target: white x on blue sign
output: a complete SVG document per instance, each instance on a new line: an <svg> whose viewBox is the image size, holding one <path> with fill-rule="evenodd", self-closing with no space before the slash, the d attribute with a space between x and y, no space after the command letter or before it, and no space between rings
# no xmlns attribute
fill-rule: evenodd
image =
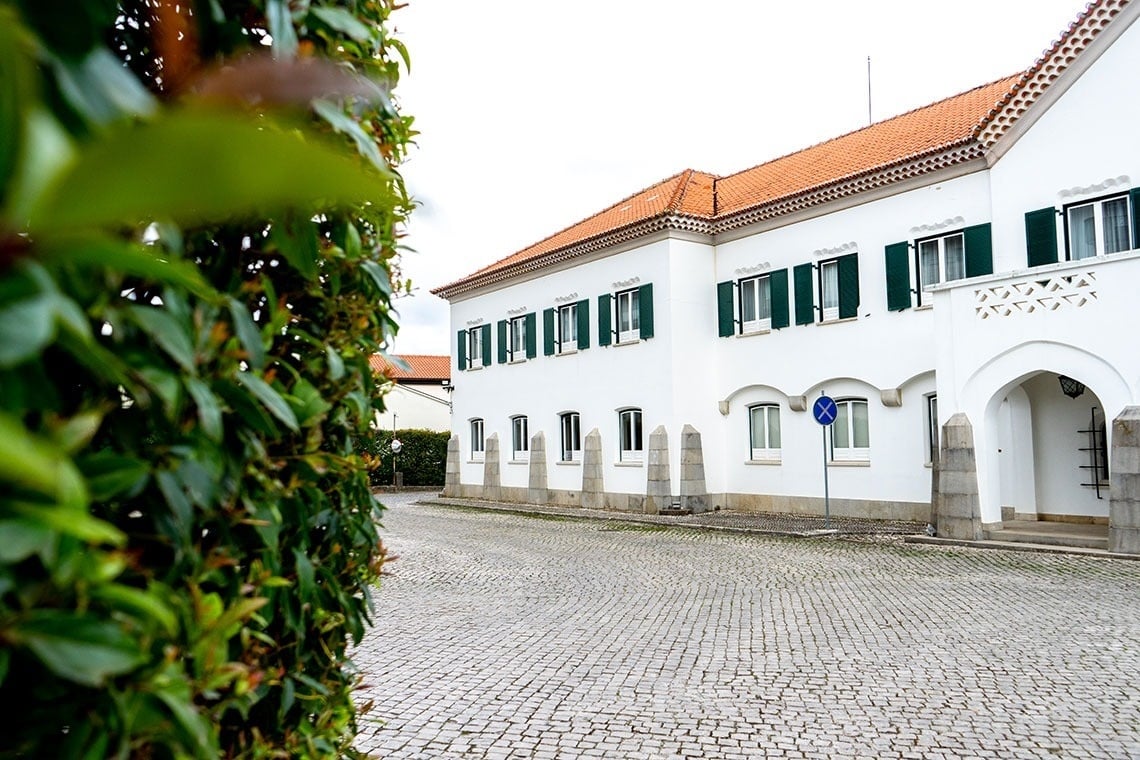
<svg viewBox="0 0 1140 760"><path fill-rule="evenodd" d="M825 396L821 396L815 400L813 407L813 415L816 421L823 426L827 426L831 424L836 420L837 414L837 407L836 403L831 397Z"/></svg>

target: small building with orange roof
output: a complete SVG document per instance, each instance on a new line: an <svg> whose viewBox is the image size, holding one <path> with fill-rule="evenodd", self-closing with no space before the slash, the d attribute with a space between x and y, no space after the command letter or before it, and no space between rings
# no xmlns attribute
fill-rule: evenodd
<svg viewBox="0 0 1140 760"><path fill-rule="evenodd" d="M392 384L385 396L385 412L377 414L376 424L383 429L425 429L445 432L451 429L450 370L450 357L445 355L398 354L388 357L376 353L370 359L370 365L374 373L389 380Z"/></svg>
<svg viewBox="0 0 1140 760"><path fill-rule="evenodd" d="M1140 463L1140 353L1134 350L1135 287L1140 281L1140 151L1134 138L1140 107L1124 86L1140 68L1140 2L1097 0L1026 70L734 174L722 177L687 168L523 249L432 291L451 302L454 415L448 494L631 511L754 510L930 521L941 535L971 539L998 533L1012 520L1069 521L1106 525L1110 549L1140 553ZM835 401L829 424L822 432L811 409L822 394Z"/></svg>

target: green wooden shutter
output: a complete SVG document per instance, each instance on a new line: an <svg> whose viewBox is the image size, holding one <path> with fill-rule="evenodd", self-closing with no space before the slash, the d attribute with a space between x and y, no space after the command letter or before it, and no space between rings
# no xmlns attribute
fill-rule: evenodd
<svg viewBox="0 0 1140 760"><path fill-rule="evenodd" d="M648 339L654 337L654 324L653 293L652 284L646 284L639 287L639 334L641 339Z"/></svg>
<svg viewBox="0 0 1140 760"><path fill-rule="evenodd" d="M788 274L787 269L780 269L769 274L771 310L771 325L774 330L789 326L789 303Z"/></svg>
<svg viewBox="0 0 1140 760"><path fill-rule="evenodd" d="M508 358L508 324L506 320L500 320L497 324L498 348L498 363L502 364L507 362Z"/></svg>
<svg viewBox="0 0 1140 760"><path fill-rule="evenodd" d="M459 371L463 371L467 369L467 330L459 330L457 333L457 367Z"/></svg>
<svg viewBox="0 0 1140 760"><path fill-rule="evenodd" d="M548 308L543 310L544 324L544 355L549 356L555 354L555 309Z"/></svg>
<svg viewBox="0 0 1140 760"><path fill-rule="evenodd" d="M490 366L492 361L491 326L489 323L481 326L482 334L481 342L482 344L482 360L483 366Z"/></svg>
<svg viewBox="0 0 1140 760"><path fill-rule="evenodd" d="M589 330L590 326L589 313L589 299L583 299L577 303L577 315L578 329L577 346L578 350L584 350L590 348L590 334Z"/></svg>
<svg viewBox="0 0 1140 760"><path fill-rule="evenodd" d="M598 310L599 338L598 342L599 346L609 346L612 342L612 329L611 325L612 317L612 297L609 293L598 296Z"/></svg>
<svg viewBox="0 0 1140 760"><path fill-rule="evenodd" d="M858 268L858 254L850 254L837 259L838 275L838 315L839 319L856 317L860 303Z"/></svg>
<svg viewBox="0 0 1140 760"><path fill-rule="evenodd" d="M1056 236L1056 212L1053 207L1049 207L1025 213L1025 223L1027 250L1027 262L1030 267L1058 262L1058 250Z"/></svg>
<svg viewBox="0 0 1140 760"><path fill-rule="evenodd" d="M532 312L527 314L524 319L525 329L525 346L526 356L528 359L535 358L537 354L537 324L536 313Z"/></svg>
<svg viewBox="0 0 1140 760"><path fill-rule="evenodd" d="M1130 198L1132 221L1132 236L1131 245L1132 249L1140 248L1140 187L1130 189Z"/></svg>
<svg viewBox="0 0 1140 760"><path fill-rule="evenodd" d="M793 276L795 320L797 325L811 324L815 322L813 265L810 263L798 265L793 268Z"/></svg>
<svg viewBox="0 0 1140 760"><path fill-rule="evenodd" d="M887 299L887 309L893 311L903 310L912 307L912 297L909 247L906 241L885 246L885 264Z"/></svg>
<svg viewBox="0 0 1140 760"><path fill-rule="evenodd" d="M991 225L988 223L969 227L963 229L965 253L966 277L974 277L992 274L993 270Z"/></svg>
<svg viewBox="0 0 1140 760"><path fill-rule="evenodd" d="M733 280L717 283L718 332L720 337L732 337L736 331L734 312L734 296L735 286Z"/></svg>

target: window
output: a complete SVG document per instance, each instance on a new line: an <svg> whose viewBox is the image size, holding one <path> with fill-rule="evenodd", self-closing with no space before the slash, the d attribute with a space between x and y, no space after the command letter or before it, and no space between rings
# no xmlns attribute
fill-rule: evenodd
<svg viewBox="0 0 1140 760"><path fill-rule="evenodd" d="M931 463L937 458L940 448L940 441L938 419L937 397L934 393L925 397L926 403L925 415L926 419L926 462Z"/></svg>
<svg viewBox="0 0 1140 760"><path fill-rule="evenodd" d="M557 339L558 353L564 353L577 350L578 338L578 303L559 306L557 313Z"/></svg>
<svg viewBox="0 0 1140 760"><path fill-rule="evenodd" d="M459 370L476 369L490 364L490 346L491 326L487 324L459 330L457 336L457 366Z"/></svg>
<svg viewBox="0 0 1140 760"><path fill-rule="evenodd" d="M616 298L618 337L618 343L636 340L640 338L640 316L639 289L634 289L617 293Z"/></svg>
<svg viewBox="0 0 1140 760"><path fill-rule="evenodd" d="M484 457L485 446L484 425L483 419L476 418L470 421L470 448L472 461L481 461Z"/></svg>
<svg viewBox="0 0 1140 760"><path fill-rule="evenodd" d="M831 321L856 317L860 303L858 263L858 254L849 254L841 257L816 264L807 263L793 267L796 324L800 325Z"/></svg>
<svg viewBox="0 0 1140 760"><path fill-rule="evenodd" d="M479 328L468 329L467 340L467 355L470 360L470 368L476 368L482 366L482 357L483 353L482 346L483 331Z"/></svg>
<svg viewBox="0 0 1140 760"><path fill-rule="evenodd" d="M1132 249L1130 226L1129 199L1127 194L1066 207L1066 221L1068 233L1069 259L1076 260L1125 251Z"/></svg>
<svg viewBox="0 0 1140 760"><path fill-rule="evenodd" d="M512 460L519 461L524 461L528 459L529 451L528 421L526 416L516 416L511 418L512 442Z"/></svg>
<svg viewBox="0 0 1140 760"><path fill-rule="evenodd" d="M567 412L560 415L561 447L561 461L565 462L580 461L581 457L580 422L579 414L575 412Z"/></svg>
<svg viewBox="0 0 1140 760"><path fill-rule="evenodd" d="M868 405L866 399L836 399L837 413L835 422L831 425L832 461L869 461Z"/></svg>
<svg viewBox="0 0 1140 760"><path fill-rule="evenodd" d="M764 404L750 407L750 459L761 461L781 460L781 441L779 407L774 404Z"/></svg>
<svg viewBox="0 0 1140 760"><path fill-rule="evenodd" d="M526 315L512 318L509 323L509 343L508 347L509 359L511 361L521 360L526 358L527 333Z"/></svg>
<svg viewBox="0 0 1140 760"><path fill-rule="evenodd" d="M742 332L752 332L770 329L772 320L772 309L770 283L769 277L765 275L740 281L740 304L741 326Z"/></svg>
<svg viewBox="0 0 1140 760"><path fill-rule="evenodd" d="M644 457L642 430L642 413L640 409L627 409L619 412L619 438L620 444L619 461L629 461L638 462L643 461Z"/></svg>
<svg viewBox="0 0 1140 760"><path fill-rule="evenodd" d="M964 236L961 232L917 242L919 290L919 304L928 304L932 302L931 296L925 289L939 283L966 278L966 253Z"/></svg>

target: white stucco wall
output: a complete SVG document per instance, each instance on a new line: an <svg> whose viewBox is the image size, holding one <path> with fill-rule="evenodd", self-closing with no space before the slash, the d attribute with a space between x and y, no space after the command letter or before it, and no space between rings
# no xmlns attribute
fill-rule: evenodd
<svg viewBox="0 0 1140 760"><path fill-rule="evenodd" d="M386 410L376 415L377 424L382 428L392 430L394 421L398 429L425 429L437 431L447 431L452 429L448 395L441 385L431 385L419 384L408 387L401 384L395 384L384 397ZM425 398L424 393L432 398Z"/></svg>

